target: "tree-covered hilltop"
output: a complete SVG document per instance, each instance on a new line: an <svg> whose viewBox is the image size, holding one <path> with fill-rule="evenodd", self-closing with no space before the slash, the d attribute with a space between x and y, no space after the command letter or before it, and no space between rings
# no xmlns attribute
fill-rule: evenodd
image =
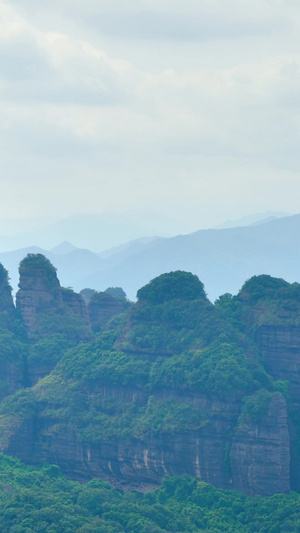
<svg viewBox="0 0 300 533"><path fill-rule="evenodd" d="M298 533L300 526L300 494L294 493L264 498L260 497L252 498L236 492L217 489L195 478L185 476L166 479L158 489L145 493L129 492L123 493L114 489L99 479L83 484L65 479L55 465L46 464L38 469L26 466L12 458L0 456L0 529L2 533L165 533L171 532L188 533L208 532L219 533Z"/></svg>
<svg viewBox="0 0 300 533"><path fill-rule="evenodd" d="M289 325L300 326L300 284L295 282L291 284L280 278L275 278L268 275L254 276L245 282L237 295L233 296L228 293L221 296L215 303L218 308L222 310L228 320L232 322L235 326L252 335L257 331L257 328L263 325Z"/></svg>
<svg viewBox="0 0 300 533"><path fill-rule="evenodd" d="M42 254L38 253L36 254L32 253L28 253L26 257L20 262L19 267L19 273L22 274L28 273L32 276L32 271L37 270L41 270L47 274L49 278L56 278L56 273L57 271L48 258L47 258Z"/></svg>

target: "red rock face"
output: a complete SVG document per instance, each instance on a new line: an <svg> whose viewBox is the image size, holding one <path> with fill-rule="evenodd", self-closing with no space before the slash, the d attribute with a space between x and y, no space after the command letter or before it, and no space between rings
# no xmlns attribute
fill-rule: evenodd
<svg viewBox="0 0 300 533"><path fill-rule="evenodd" d="M67 427L61 428L59 421L47 416L48 405L40 405L40 415L34 420L30 419L15 432L5 452L20 457L24 462L37 463L44 461L57 463L67 476L77 480L86 481L94 477L101 477L115 486L126 490L133 489L143 490L158 485L166 475L190 474L221 488L232 488L251 494L267 495L290 490L289 463L289 450L290 444L285 401L279 393L271 400L266 416L257 424L250 424L235 431L241 408L241 400L233 395L222 399L210 398L204 395L193 393L179 398L185 403L191 403L211 415L207 423L183 432L165 432L150 435L144 438L123 439L115 437L106 440L90 441L81 440L75 430ZM142 404L146 401L146 396L138 389L122 387L104 387L102 392L125 401L136 399ZM165 391L165 394L158 393L160 397L173 395L174 399L178 399L175 392Z"/></svg>
<svg viewBox="0 0 300 533"><path fill-rule="evenodd" d="M300 326L284 325L269 326L265 325L260 327L258 334L258 342L262 356L265 362L267 372L277 380L287 380L289 383L289 395L291 399L289 422L290 444L290 466L291 488L294 490L300 490L300 455L299 448L297 443L300 437Z"/></svg>
<svg viewBox="0 0 300 533"><path fill-rule="evenodd" d="M56 275L51 275L44 269L34 269L20 274L19 290L16 295L16 307L20 310L22 319L29 335L34 334L39 324L40 317L47 311L56 311L60 316L78 317L84 326L89 330L90 328L87 310L84 300L80 295L68 289L61 288L60 283Z"/></svg>
<svg viewBox="0 0 300 533"><path fill-rule="evenodd" d="M20 268L20 275L19 290L16 296L16 306L20 313L29 338L34 340L38 340L59 333L65 334L76 342L89 340L91 335L87 309L82 297L71 290L62 288L53 267L49 268L46 263L45 268L29 268L24 271ZM52 371L57 361L53 360L27 361L27 371L28 385L33 385ZM47 325L44 332L44 320Z"/></svg>
<svg viewBox="0 0 300 533"><path fill-rule="evenodd" d="M258 334L258 342L262 356L266 364L266 371L277 380L288 380L290 384L289 391L294 401L300 404L300 326L282 325L271 326L265 325L260 327Z"/></svg>
<svg viewBox="0 0 300 533"><path fill-rule="evenodd" d="M47 271L43 269L35 269L24 273L21 272L19 286L20 288L16 295L16 306L20 311L22 319L29 334L35 331L38 324L38 317L41 312L48 309L58 309L63 308L63 302L59 280L57 278L56 274L50 278Z"/></svg>

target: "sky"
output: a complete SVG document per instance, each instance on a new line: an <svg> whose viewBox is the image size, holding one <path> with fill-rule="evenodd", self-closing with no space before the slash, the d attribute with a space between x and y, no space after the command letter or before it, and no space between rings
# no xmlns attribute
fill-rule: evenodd
<svg viewBox="0 0 300 533"><path fill-rule="evenodd" d="M298 214L300 191L300 39L300 3L293 0L158 0L55 0L46 3L32 0L0 0L0 121L1 217L64 217L78 213L135 214L142 219L154 220L157 227L166 223L175 230L192 231L255 213L274 211Z"/></svg>

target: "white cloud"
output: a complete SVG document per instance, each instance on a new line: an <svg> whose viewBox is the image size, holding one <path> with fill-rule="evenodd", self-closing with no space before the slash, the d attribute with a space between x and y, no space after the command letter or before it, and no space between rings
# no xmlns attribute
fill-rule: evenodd
<svg viewBox="0 0 300 533"><path fill-rule="evenodd" d="M110 198L117 187L122 193L119 204L134 205L135 201L157 203L159 186L159 202L166 203L170 197L175 210L183 201L187 208L204 198L206 206L215 202L214 190L218 190L220 198L225 198L230 210L237 201L242 206L246 195L253 203L259 180L270 185L272 172L280 183L284 169L294 185L294 173L299 171L298 148L300 140L299 127L300 49L281 51L280 37L287 27L293 36L293 23L281 2L260 1L240 3L235 1L179 2L159 1L71 2L65 0L46 7L40 4L32 4L32 10L39 9L39 15L28 15L28 3L13 2L14 9L1 0L0 51L1 75L0 79L1 147L0 153L11 181L20 181L26 161L26 179L30 185L31 173L35 189L34 198L41 196L44 205L44 187L47 182L48 199L55 204L55 192L49 192L57 177L69 193L63 196L69 207L80 204L94 190ZM142 50L145 39L153 39L153 63L160 45L161 35L170 19L169 40L191 41L184 53L193 51L193 41L203 39L193 29L202 25L204 40L218 39L218 44L208 48L212 62L193 60L192 68L166 68L158 71L136 64L125 42L129 35ZM52 23L47 25L47 9L55 9L77 21L82 17L83 25L101 28L105 17L110 17L115 29L106 24L105 32L124 37L122 57L116 57L111 50L100 46L92 31L90 38L74 31L64 32ZM253 44L253 54L228 56L224 62L214 61L214 54L228 51L228 42L241 42L244 38ZM19 157L19 167L9 159L14 153ZM272 39L276 45L271 54L267 44ZM278 196L274 194L275 208L281 209ZM233 192L230 204L227 192L229 187ZM266 52L258 50L264 44Z"/></svg>

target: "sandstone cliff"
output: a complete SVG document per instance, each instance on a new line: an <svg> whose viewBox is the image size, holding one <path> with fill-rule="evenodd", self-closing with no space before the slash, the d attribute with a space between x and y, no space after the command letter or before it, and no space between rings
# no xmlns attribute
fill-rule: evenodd
<svg viewBox="0 0 300 533"><path fill-rule="evenodd" d="M285 399L277 393L271 398L266 412L259 422L251 420L243 420L238 426L235 432L230 453L230 463L233 487L238 490L250 494L270 495L276 492L286 492L290 490L290 436L288 426L288 417Z"/></svg>
<svg viewBox="0 0 300 533"><path fill-rule="evenodd" d="M123 300L115 297L106 292L95 292L92 296L89 302L88 307L88 311L90 323L92 328L94 332L101 331L104 329L111 318L122 313L127 310L130 304L124 299Z"/></svg>
<svg viewBox="0 0 300 533"><path fill-rule="evenodd" d="M287 381L288 389L288 394L290 399L289 406L289 418L290 448L290 465L291 487L295 490L300 490L300 453L298 444L300 440L300 326L283 324L277 325L264 325L260 327L257 333L258 342L268 373L277 380Z"/></svg>
<svg viewBox="0 0 300 533"><path fill-rule="evenodd" d="M139 300L129 311L126 323L121 331L106 331L87 344L81 344L55 358L56 348L60 346L61 338L53 338L51 346L42 340L35 344L37 354L30 352L32 360L51 348L53 373L24 393L21 404L17 395L0 419L0 449L29 463L54 462L70 477L86 481L98 475L117 487L142 489L159 484L165 475L191 474L218 487L233 488L251 494L271 494L296 488L298 475L298 423L300 334L297 325L278 323L277 309L285 307L279 297L273 305L263 298L253 301L253 294L235 299L226 298L226 306L235 305L224 313L207 300L201 282L189 273L174 272L160 277L138 292ZM54 292L60 295L49 302L45 297L48 287L30 301L35 303L35 321L27 321L28 331L37 333L44 310L54 309L61 323L64 316L72 320L86 315L80 298L71 291L62 290L55 280ZM116 303L111 307L94 309L94 328L104 328ZM33 383L52 369L40 365L38 372L29 371ZM291 401L287 401L287 386L275 380L287 380L290 384ZM31 407L18 413L22 405ZM40 281L36 290L46 286ZM272 284L282 289L282 282ZM28 290L34 291L28 280Z"/></svg>
<svg viewBox="0 0 300 533"><path fill-rule="evenodd" d="M27 463L36 464L44 461L57 463L64 473L71 478L86 481L94 477L100 477L118 488L144 490L152 486L157 486L165 476L189 474L197 477L220 488L233 488L252 495L256 494L269 495L290 490L289 437L287 414L285 402L279 394L273 398L265 416L260 422L239 426L236 431L242 403L232 396L222 399L212 398L195 393L180 399L198 406L207 416L200 420L198 426L180 431L164 431L134 438L82 439L75 427L51 415L51 404L39 405L39 415L20 422L19 429L14 432L4 452L18 457ZM117 388L106 390L104 394L112 394L118 399L135 401L141 391ZM172 391L165 391L169 398L173 396L174 401L178 400ZM146 400L140 397L141 402Z"/></svg>
<svg viewBox="0 0 300 533"><path fill-rule="evenodd" d="M62 313L64 308L60 285L56 272L50 261L40 254L29 254L20 264L19 272L20 272L19 290L16 295L16 306L20 313L29 335L34 333L40 324L43 317L44 312L50 310L58 313Z"/></svg>

